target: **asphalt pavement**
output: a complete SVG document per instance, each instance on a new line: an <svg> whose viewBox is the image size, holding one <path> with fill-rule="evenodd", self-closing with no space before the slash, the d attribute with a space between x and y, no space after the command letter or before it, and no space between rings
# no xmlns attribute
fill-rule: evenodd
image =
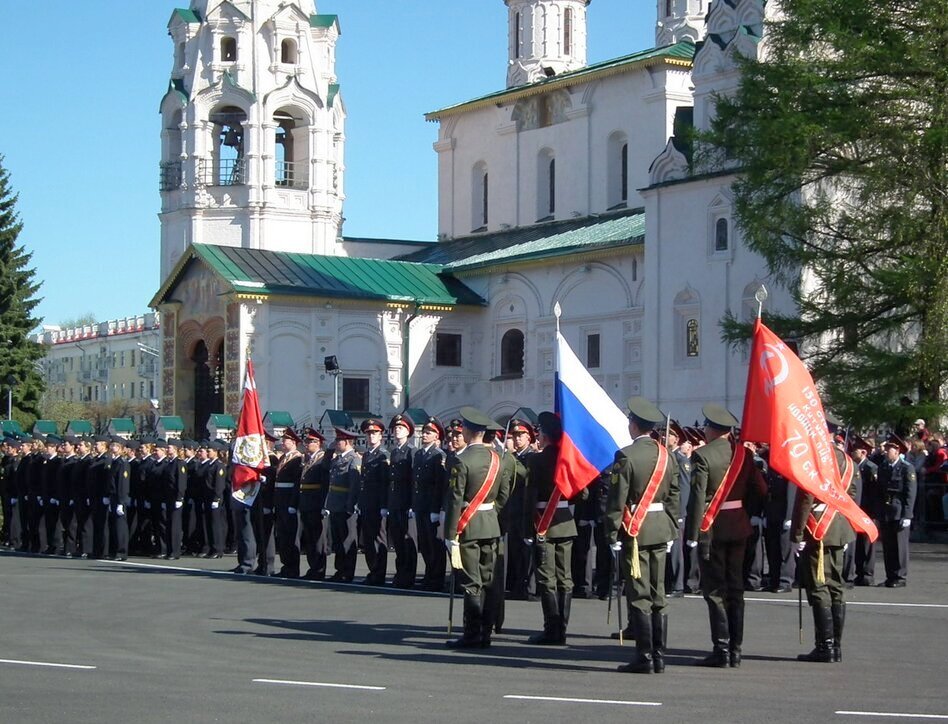
<svg viewBox="0 0 948 724"><path fill-rule="evenodd" d="M508 602L505 627L489 650L451 651L445 648L448 601L446 595L347 585L238 576L225 572L232 561L183 558L178 561L91 561L0 552L0 723L65 722L352 722L378 718L385 722L558 722L562 721L723 722L848 722L948 720L945 672L948 628L948 546L914 546L908 588L857 588L850 591L842 664L797 663L795 656L813 647L810 610L804 607L804 645L799 644L797 594L748 593L743 666L739 669L703 669L692 664L710 650L706 605L699 596L670 601L668 669L664 675L628 675L614 671L634 650L609 639L605 601L575 600L567 647L530 646L526 640L542 623L539 603ZM457 600L455 625L460 628L461 600Z"/></svg>

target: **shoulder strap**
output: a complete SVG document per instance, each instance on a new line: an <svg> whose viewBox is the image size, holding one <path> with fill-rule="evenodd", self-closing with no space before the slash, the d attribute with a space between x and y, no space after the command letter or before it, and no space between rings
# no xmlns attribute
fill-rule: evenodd
<svg viewBox="0 0 948 724"><path fill-rule="evenodd" d="M742 443L738 442L732 454L731 460L721 483L714 495L702 520L700 531L707 532L711 527L722 505L726 500L738 477L743 468L747 449Z"/></svg>
<svg viewBox="0 0 948 724"><path fill-rule="evenodd" d="M627 533L633 538L637 536L650 506L661 484L667 469L668 459L667 449L661 443L657 443L658 455L655 466L652 472L648 483L642 495L637 504L633 513L627 504L623 512L623 519L622 524Z"/></svg>
<svg viewBox="0 0 948 724"><path fill-rule="evenodd" d="M491 459L487 475L484 482L461 515L458 521L456 532L458 537L462 534L467 525L477 512L479 507L486 498L492 487L500 468L500 459L498 454L488 447Z"/></svg>

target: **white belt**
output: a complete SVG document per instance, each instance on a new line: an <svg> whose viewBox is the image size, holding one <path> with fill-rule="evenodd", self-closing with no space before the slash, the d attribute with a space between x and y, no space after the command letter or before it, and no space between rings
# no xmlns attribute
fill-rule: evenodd
<svg viewBox="0 0 948 724"><path fill-rule="evenodd" d="M826 510L827 506L825 503L821 503L814 506L813 511L814 512L822 513Z"/></svg>
<svg viewBox="0 0 948 724"><path fill-rule="evenodd" d="M655 512L660 512L664 510L664 503L653 503L648 506L647 511L648 513ZM631 505L630 508L630 512L635 512L637 505Z"/></svg>
<svg viewBox="0 0 948 724"><path fill-rule="evenodd" d="M724 502L721 506L719 510L731 510L740 509L744 506L741 500L732 500Z"/></svg>
<svg viewBox="0 0 948 724"><path fill-rule="evenodd" d="M564 509L569 507L569 501L565 500L562 500L557 503L556 507L557 509L564 508ZM546 508L548 504L547 502L540 502L536 504L536 508L541 510Z"/></svg>
<svg viewBox="0 0 948 724"><path fill-rule="evenodd" d="M489 511L494 509L494 503L492 502L490 503L485 503L478 506L477 509L478 512L482 512ZM469 507L469 503L464 503L463 509Z"/></svg>
<svg viewBox="0 0 948 724"><path fill-rule="evenodd" d="M275 482L275 488L280 489L284 489L293 488L297 485L292 482Z"/></svg>

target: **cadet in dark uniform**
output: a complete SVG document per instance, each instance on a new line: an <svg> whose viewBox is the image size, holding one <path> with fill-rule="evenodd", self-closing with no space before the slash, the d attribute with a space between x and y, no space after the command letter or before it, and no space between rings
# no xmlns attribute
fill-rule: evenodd
<svg viewBox="0 0 948 724"><path fill-rule="evenodd" d="M182 524L183 548L186 553L197 556L207 551L205 535L204 512L202 491L204 486L203 479L206 467L206 449L198 450L199 446L197 442L192 440L181 440L181 459L187 469L188 482L186 487L184 505L182 509Z"/></svg>
<svg viewBox="0 0 948 724"><path fill-rule="evenodd" d="M180 448L180 440L168 440L167 445L169 453L162 470L163 496L162 506L165 514L165 559L176 560L180 558L182 541L182 513L188 480L187 466L184 460L178 457L178 452Z"/></svg>
<svg viewBox="0 0 948 724"><path fill-rule="evenodd" d="M110 445L110 473L108 490L109 506L109 557L121 561L127 560L128 554L128 538L127 513L130 502L130 470L128 461L125 457L125 439L113 435Z"/></svg>
<svg viewBox="0 0 948 724"><path fill-rule="evenodd" d="M203 485L202 496L202 507L204 511L205 535L208 550L207 557L213 559L222 558L225 548L225 534L226 530L224 500L229 487L226 465L220 455L225 455L229 448L228 444L220 439L207 442L205 447L207 458L203 465L205 469L200 479Z"/></svg>
<svg viewBox="0 0 948 724"><path fill-rule="evenodd" d="M308 580L324 580L326 569L326 556L323 531L324 527L323 510L328 490L329 462L332 456L321 448L325 437L312 427L304 429L302 436L305 450L301 471L299 509L302 530L301 535L301 549L307 560L308 570L303 577Z"/></svg>
<svg viewBox="0 0 948 724"><path fill-rule="evenodd" d="M62 546L61 533L59 527L61 506L60 501L60 481L59 472L62 460L59 454L59 447L62 441L57 435L48 435L46 441L46 458L43 470L43 480L42 485L44 502L43 517L46 544L44 550L45 554L57 554Z"/></svg>
<svg viewBox="0 0 948 724"><path fill-rule="evenodd" d="M845 518L814 498L811 494L800 490L797 494L792 521L791 537L800 555L801 581L807 592L807 600L813 611L816 645L812 652L797 656L799 660L825 663L841 661L841 640L845 619L845 610L843 570L843 548L854 541L855 536L852 527ZM838 441L834 451L838 468L842 477L842 483L851 497L855 492L856 465L846 456ZM821 542L814 539L815 526L828 514L835 515Z"/></svg>
<svg viewBox="0 0 948 724"><path fill-rule="evenodd" d="M78 459L75 452L75 446L78 441L74 436L65 436L61 446L62 451L57 483L58 498L60 502L60 526L62 538L62 543L58 553L71 557L75 552L76 524L75 526L76 495L74 486L76 466Z"/></svg>
<svg viewBox="0 0 948 724"><path fill-rule="evenodd" d="M775 593L791 593L796 571L796 559L790 533L792 513L795 505L797 487L775 471L768 469L766 480L768 492L765 507L766 524L765 537L770 578L769 589Z"/></svg>
<svg viewBox="0 0 948 724"><path fill-rule="evenodd" d="M533 522L525 518L525 503L527 468L529 460L535 453L536 432L530 423L521 419L510 420L509 432L511 440L509 448L514 465L514 472L511 484L510 496L504 509L510 525L507 537L507 548L505 552L507 563L507 578L506 585L510 592L509 598L513 600L536 600L535 594L536 590L533 547L525 542L532 537Z"/></svg>
<svg viewBox="0 0 948 724"><path fill-rule="evenodd" d="M275 552L274 531L274 504L275 496L274 479L278 457L271 447L268 456L268 464L262 474L260 487L252 508L254 526L255 542L257 553L257 566L254 571L256 575L269 576L274 575ZM271 443L275 443L277 439L272 436L265 434L267 440Z"/></svg>
<svg viewBox="0 0 948 724"><path fill-rule="evenodd" d="M335 454L330 465L329 478L329 491L326 497L325 510L328 514L332 547L335 557L334 563L335 573L330 577L330 581L351 582L354 577L357 554L355 535L350 532L350 521L353 517L360 490L362 458L355 452L353 447L356 436L345 429L337 427L335 431Z"/></svg>
<svg viewBox="0 0 948 724"><path fill-rule="evenodd" d="M619 559L629 602L629 619L636 643L636 659L619 667L619 671L648 674L663 672L667 630L665 587L666 555L676 537L679 508L678 471L674 456L650 434L665 417L656 406L644 398L634 397L628 401L629 432L633 439L632 444L617 452L612 469L608 509L606 518L607 536L614 549L622 550Z"/></svg>
<svg viewBox="0 0 948 724"><path fill-rule="evenodd" d="M886 574L885 587L902 587L906 586L909 560L909 537L917 490L916 470L905 458L908 448L904 441L893 434L883 445L886 458L878 470L880 488L884 497L881 508L880 531Z"/></svg>
<svg viewBox="0 0 948 724"><path fill-rule="evenodd" d="M466 444L451 465L449 482L445 505L445 540L451 556L452 567L460 570L464 595L464 627L462 637L447 642L448 648L469 648L490 646L489 630L483 627L484 590L493 580L498 542L501 534L497 512L506 502L509 492L509 483L501 473L501 456L484 442L485 431L495 423L486 415L472 407L463 407L460 411L463 422L463 439Z"/></svg>
<svg viewBox="0 0 948 724"><path fill-rule="evenodd" d="M76 506L76 555L84 559L88 558L93 553L92 496L90 468L93 462L91 442L86 438L81 438L77 444L78 459L75 465L73 483Z"/></svg>
<svg viewBox="0 0 948 724"><path fill-rule="evenodd" d="M422 428L422 447L416 451L413 465L414 485L412 502L418 534L418 545L425 567L421 585L424 590L442 591L444 587L446 562L445 549L442 542L437 536L441 521L440 517L447 484L446 454L439 446L445 439L445 432L438 418L430 417Z"/></svg>
<svg viewBox="0 0 948 724"><path fill-rule="evenodd" d="M672 420L669 426L666 447L675 460L678 472L679 508L679 516L677 520L677 533L666 559L666 573L665 582L666 592L669 597L683 597L685 590L686 580L690 571L691 558L690 554L692 550L685 545L683 515L686 510L690 496L691 472L691 444L685 432L676 421Z"/></svg>
<svg viewBox="0 0 948 724"><path fill-rule="evenodd" d="M366 585L384 586L387 570L388 546L384 536L386 519L382 515L388 516L387 504L390 470L390 457L388 452L381 444L382 434L385 428L383 423L376 419L366 419L361 426L361 430L366 436L366 449L362 456L361 472L362 476L358 501L358 509L363 551L368 570L364 583Z"/></svg>
<svg viewBox="0 0 948 724"><path fill-rule="evenodd" d="M872 445L862 438L855 436L852 455L857 467L861 483L856 502L866 514L879 524L882 504L878 481L878 466L867 457L873 450ZM865 534L857 532L855 544L855 574L854 585L859 586L874 586L875 560L875 544Z"/></svg>
<svg viewBox="0 0 948 724"><path fill-rule="evenodd" d="M528 540L533 547L536 564L537 593L540 600L544 619L543 631L529 638L529 643L543 645L562 645L566 643L566 632L570 614L573 586L571 565L573 544L577 531L569 501L563 498L554 482L556 464L559 453L559 443L562 436L562 425L559 418L550 411L539 414L539 439L540 451L529 459L527 472L524 501L524 528L528 533Z"/></svg>
<svg viewBox="0 0 948 724"><path fill-rule="evenodd" d="M383 514L387 514L388 534L389 545L393 547L395 554L395 571L392 583L397 588L409 589L414 587L417 568L417 548L410 534L409 521L417 513L412 509L414 447L408 443L408 437L414 434L414 426L411 420L404 415L398 414L393 417L389 427L395 441L389 450L390 460L390 471L387 495L387 509Z"/></svg>
<svg viewBox="0 0 948 724"><path fill-rule="evenodd" d="M9 547L17 551L22 545L21 507L26 505L22 501L18 486L17 471L20 461L22 445L18 439L11 438L6 441L6 453L3 460L3 471L9 502L9 522L7 530Z"/></svg>
<svg viewBox="0 0 948 724"><path fill-rule="evenodd" d="M92 501L93 548L92 557L103 559L108 553L108 533L109 515L111 507L111 498L109 494L112 485L111 474L111 457L109 453L109 446L111 442L111 436L105 435L99 435L94 438L95 456L90 466L89 471L92 481Z"/></svg>
<svg viewBox="0 0 948 724"><path fill-rule="evenodd" d="M298 545L299 523L298 507L299 503L299 489L302 472L302 455L296 447L302 440L292 428L286 428L282 438L284 450L276 467L274 483L274 505L276 546L281 560L281 568L277 575L284 578L299 578L299 569L300 551Z"/></svg>
<svg viewBox="0 0 948 724"><path fill-rule="evenodd" d="M715 494L722 483L735 455L728 433L739 423L732 414L719 405L704 405L706 444L693 451L692 490L687 519L687 540L690 547L699 546L702 591L708 606L713 650L699 665L715 667L740 667L743 636L744 604L743 566L747 538L752 534L749 516L756 515L766 493L766 486L749 450L744 457L744 464L709 531L700 534L702 519Z"/></svg>

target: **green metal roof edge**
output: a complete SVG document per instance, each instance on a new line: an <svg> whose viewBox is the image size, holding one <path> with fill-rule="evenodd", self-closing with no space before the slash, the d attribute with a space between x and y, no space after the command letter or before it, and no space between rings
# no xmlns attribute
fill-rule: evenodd
<svg viewBox="0 0 948 724"><path fill-rule="evenodd" d="M119 432L136 432L136 427L133 420L130 418L110 418L108 426Z"/></svg>
<svg viewBox="0 0 948 724"><path fill-rule="evenodd" d="M172 430L176 431L185 429L183 419L179 416L162 416L158 418L158 422L162 424L167 430Z"/></svg>
<svg viewBox="0 0 948 724"><path fill-rule="evenodd" d="M220 427L236 429L237 425L235 418L231 415L225 414L219 414L215 413L210 415L210 420L215 426Z"/></svg>
<svg viewBox="0 0 948 724"><path fill-rule="evenodd" d="M338 15L334 14L318 14L310 16L310 26L314 28L327 28L335 24L339 27L339 32L341 36L341 26L338 20Z"/></svg>
<svg viewBox="0 0 948 724"><path fill-rule="evenodd" d="M340 84L336 83L328 85L327 106L332 109L335 100L339 92L340 88Z"/></svg>
<svg viewBox="0 0 948 724"><path fill-rule="evenodd" d="M202 22L197 12L188 8L174 8L172 15L172 19L176 16L180 17L185 22L190 24L193 23L200 23Z"/></svg>
<svg viewBox="0 0 948 724"><path fill-rule="evenodd" d="M0 429L6 432L10 432L18 434L25 434L22 428L17 421L13 420L0 420Z"/></svg>
<svg viewBox="0 0 948 724"><path fill-rule="evenodd" d="M530 252L520 255L486 260L469 264L459 263L445 266L445 271L451 273L460 273L493 267L527 263L585 252L593 252L626 246L640 246L644 244L644 233L630 239L595 242L583 245L574 245L567 247L536 252Z"/></svg>
<svg viewBox="0 0 948 724"><path fill-rule="evenodd" d="M695 53L695 44L688 40L683 40L673 44L649 49L607 60L527 84L504 89L435 110L424 114L430 120L434 120L434 116L461 108L470 104L502 98L508 95L516 95L526 90L580 79L584 76L609 68L635 64L639 62L666 57L679 60L693 60Z"/></svg>
<svg viewBox="0 0 948 724"><path fill-rule="evenodd" d="M288 411L267 411L264 415L264 421L269 421L270 424L274 426L285 427L292 427L295 423L291 415Z"/></svg>
<svg viewBox="0 0 948 724"><path fill-rule="evenodd" d="M55 421L49 420L36 420L34 424L33 429L38 431L43 434L58 434L58 427Z"/></svg>
<svg viewBox="0 0 948 724"><path fill-rule="evenodd" d="M86 420L69 420L66 425L65 429L80 433L93 433L94 428L91 422Z"/></svg>

